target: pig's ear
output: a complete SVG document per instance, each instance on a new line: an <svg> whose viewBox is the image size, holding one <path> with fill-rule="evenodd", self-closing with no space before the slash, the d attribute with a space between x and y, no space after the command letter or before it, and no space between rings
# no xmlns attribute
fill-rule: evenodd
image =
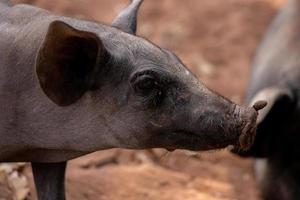
<svg viewBox="0 0 300 200"><path fill-rule="evenodd" d="M107 53L100 39L93 33L78 30L60 21L53 21L50 25L43 43L38 53L36 61L36 72L42 89L49 98L55 103L60 106L67 106L77 101L91 86L92 75L95 71L96 65L106 59Z"/></svg>
<svg viewBox="0 0 300 200"><path fill-rule="evenodd" d="M138 10L143 0L132 0L131 4L122 11L121 12L114 20L112 24L112 26L117 28L123 31L134 35L136 34L137 20L137 16Z"/></svg>
<svg viewBox="0 0 300 200"><path fill-rule="evenodd" d="M288 118L293 110L295 103L295 98L293 94L290 89L279 87L271 87L260 90L250 101L250 105L259 100L263 100L268 102L266 107L259 111L259 113L257 121L258 125L256 137L253 145L248 151L244 152L235 152L242 156L249 157L247 156L258 157L266 157L271 153L272 149L271 145L273 144L272 140L276 140L279 138L275 135L282 130L280 130L282 126Z"/></svg>

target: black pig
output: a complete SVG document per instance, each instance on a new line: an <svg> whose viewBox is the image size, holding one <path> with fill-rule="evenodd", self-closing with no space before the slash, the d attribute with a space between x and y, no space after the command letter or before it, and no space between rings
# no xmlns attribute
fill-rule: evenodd
<svg viewBox="0 0 300 200"><path fill-rule="evenodd" d="M243 156L251 156L257 158L255 162L256 175L259 187L261 189L263 199L268 200L296 200L300 199L300 103L299 99L300 95L300 0L289 0L284 8L279 12L266 34L256 54L253 64L253 70L251 79L247 94L247 101L251 104L258 99L268 101L268 105L260 114L258 118L258 123L257 136L253 146L247 152L238 152Z"/></svg>

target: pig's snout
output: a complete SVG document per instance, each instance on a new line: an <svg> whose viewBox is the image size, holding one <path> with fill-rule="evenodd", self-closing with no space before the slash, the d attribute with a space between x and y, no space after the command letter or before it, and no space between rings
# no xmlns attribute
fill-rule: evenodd
<svg viewBox="0 0 300 200"><path fill-rule="evenodd" d="M242 150L246 150L250 148L254 141L256 134L256 120L258 115L257 111L253 108L246 108L245 110L244 108L242 119L244 121L244 125L242 129L241 134L239 138L239 142L238 147L242 149Z"/></svg>
<svg viewBox="0 0 300 200"><path fill-rule="evenodd" d="M239 139L239 143L238 147L242 149L243 150L248 150L254 142L256 134L257 123L256 123L258 115L258 111L264 108L267 104L267 102L263 101L258 101L252 106L254 107L246 108L241 108L241 117L243 121L245 121L244 126L242 129L241 135L240 135Z"/></svg>

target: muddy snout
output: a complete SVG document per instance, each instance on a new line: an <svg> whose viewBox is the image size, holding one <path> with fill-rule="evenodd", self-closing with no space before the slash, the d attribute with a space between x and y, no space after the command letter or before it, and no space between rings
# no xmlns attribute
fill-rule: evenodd
<svg viewBox="0 0 300 200"><path fill-rule="evenodd" d="M239 138L239 143L237 146L237 148L239 148L243 150L248 150L254 142L256 134L257 123L256 123L258 115L258 111L264 108L267 104L267 102L265 101L257 101L253 106L253 107L248 108L244 108L242 112L244 113L242 117L242 120L245 121L244 126L242 130L242 132Z"/></svg>

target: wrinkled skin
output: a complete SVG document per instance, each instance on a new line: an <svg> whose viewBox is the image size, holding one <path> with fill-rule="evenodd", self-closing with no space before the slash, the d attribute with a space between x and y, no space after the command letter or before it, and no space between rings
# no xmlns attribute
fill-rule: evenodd
<svg viewBox="0 0 300 200"><path fill-rule="evenodd" d="M18 117L9 131L21 137L22 147L17 140L12 152L4 153L1 149L1 160L37 161L62 161L75 157L77 153L86 153L101 149L117 147L140 149L154 147L160 147L174 149L182 148L195 150L219 148L238 143L239 137L248 122L255 127L256 111L252 108L242 108L209 90L199 82L191 72L181 63L179 59L167 50L158 47L144 39L123 32L117 29L95 23L50 15L43 10L24 5L17 5L10 11L15 19L22 18L14 24L9 25L9 31L17 25L21 32L17 41L11 41L14 33L1 35L1 43L12 43L8 52L18 51L21 56L14 56L11 52L8 57L4 58L4 66L9 66L9 72L7 68L1 68L10 80L1 79L2 85L10 84L8 88L4 88L5 98L1 98L1 106L6 107L10 104L21 102L21 105L12 108L4 108L8 114L12 113L12 109L24 114ZM103 44L105 53L96 64L91 79L92 85L74 102L69 105L59 106L52 102L44 92L55 79L46 85L44 91L39 86L38 78L34 72L36 65L44 65L49 60L40 58L35 65L35 57L31 56L43 51L43 57L50 57L56 60L56 52L48 52L43 47L50 24L56 26L55 33L60 29L70 29L63 22L79 30L92 32ZM18 85L19 93L11 94L8 90L16 84L16 80L23 85ZM38 72L37 76L46 76L42 73L55 73L52 71ZM71 100L56 100L59 105ZM38 16L36 21L32 22L30 16ZM28 146L31 151L24 152L24 146ZM76 92L77 88L70 88L70 93ZM63 148L65 153L58 151ZM23 132L15 133L17 129ZM251 132L249 138L255 133ZM12 114L12 120L16 117Z"/></svg>
<svg viewBox="0 0 300 200"><path fill-rule="evenodd" d="M54 199L64 199L63 185L65 161L97 150L120 147L134 149L154 148L204 150L223 148L229 145L235 145L239 148L246 149L251 145L255 135L257 111L253 108L241 107L209 90L202 84L197 79L172 52L157 46L141 37L135 36L136 14L141 1L136 0L119 15L111 27L97 23L53 15L41 9L25 5L18 5L11 8L0 3L0 70L0 110L5 114L0 116L0 161L33 161L33 171L37 185L47 185L47 187L38 187L39 200L48 197ZM48 176L44 173L52 169Z"/></svg>
<svg viewBox="0 0 300 200"><path fill-rule="evenodd" d="M256 175L257 180L262 193L262 198L266 200L296 200L300 199L300 137L299 133L300 129L300 104L299 100L300 92L300 62L299 58L300 50L300 0L289 0L284 8L279 12L266 34L257 52L253 65L253 72L248 91L247 101L250 102L260 96L260 99L268 100L268 105L266 109L262 110L258 119L259 123L257 130L257 136L253 145L248 152L238 152L243 156L250 156L258 158L255 163Z"/></svg>

